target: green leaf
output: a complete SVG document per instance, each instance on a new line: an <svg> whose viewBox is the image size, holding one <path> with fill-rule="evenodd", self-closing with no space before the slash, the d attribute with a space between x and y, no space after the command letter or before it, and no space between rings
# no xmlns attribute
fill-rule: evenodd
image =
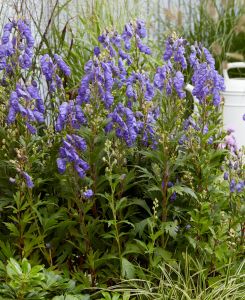
<svg viewBox="0 0 245 300"><path fill-rule="evenodd" d="M11 257L6 267L6 270L9 277L12 278L16 276L22 276L22 271L20 266L16 260L12 258Z"/></svg>
<svg viewBox="0 0 245 300"><path fill-rule="evenodd" d="M20 234L18 228L12 223L8 223L4 222L4 223L9 230L11 235L16 236L14 237L19 237Z"/></svg>
<svg viewBox="0 0 245 300"><path fill-rule="evenodd" d="M163 224L163 227L165 230L171 237L176 238L178 230L178 226L177 223L173 222L167 222Z"/></svg>
<svg viewBox="0 0 245 300"><path fill-rule="evenodd" d="M193 249L197 249L196 248L197 243L196 243L195 239L191 238L193 237L187 236L186 237L187 239L193 248Z"/></svg>
<svg viewBox="0 0 245 300"><path fill-rule="evenodd" d="M194 191L188 187L186 186L176 185L174 186L170 188L169 187L169 191L174 192L174 190L177 194L184 195L182 194L187 194L191 196L195 199L197 200L197 197Z"/></svg>
<svg viewBox="0 0 245 300"><path fill-rule="evenodd" d="M134 278L135 272L135 270L134 265L125 258L123 257L121 261L121 271L122 277L129 279L130 279Z"/></svg>

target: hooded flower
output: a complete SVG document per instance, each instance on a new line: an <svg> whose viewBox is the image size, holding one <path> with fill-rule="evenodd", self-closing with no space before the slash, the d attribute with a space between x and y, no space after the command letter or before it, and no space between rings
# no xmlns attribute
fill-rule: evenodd
<svg viewBox="0 0 245 300"><path fill-rule="evenodd" d="M16 90L11 93L9 101L9 110L7 118L7 123L9 124L13 123L16 119L17 115L20 115L25 120L26 126L31 134L36 134L36 129L33 124L35 124L44 122L44 105L42 99L40 98L36 83L35 81L29 86L25 87L19 84L16 84Z"/></svg>
<svg viewBox="0 0 245 300"><path fill-rule="evenodd" d="M87 162L86 162L81 158L80 157L79 153L86 150L86 144L85 140L81 137L77 135L73 134L71 135L67 134L66 139L63 140L63 143L59 151L59 157L57 160L57 164L58 170L62 175L66 170L67 164L69 163L73 165L74 169L77 173L80 178L84 178L86 176L86 172L89 168L89 166Z"/></svg>

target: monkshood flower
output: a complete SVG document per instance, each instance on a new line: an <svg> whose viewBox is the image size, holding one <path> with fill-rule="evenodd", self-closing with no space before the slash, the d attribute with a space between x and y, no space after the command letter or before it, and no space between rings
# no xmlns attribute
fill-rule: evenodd
<svg viewBox="0 0 245 300"><path fill-rule="evenodd" d="M193 119L192 116L189 116L185 121L184 119L183 125L183 129L185 130L189 130L187 129L192 128L196 130L197 131L201 130L200 129L200 128Z"/></svg>
<svg viewBox="0 0 245 300"><path fill-rule="evenodd" d="M58 54L54 54L54 59L57 64L59 68L64 74L65 76L69 76L71 75L71 71L70 69L60 56Z"/></svg>
<svg viewBox="0 0 245 300"><path fill-rule="evenodd" d="M233 193L235 192L235 188L236 184L235 179L231 179L230 184L230 192Z"/></svg>
<svg viewBox="0 0 245 300"><path fill-rule="evenodd" d="M173 68L172 66L172 63L169 61L161 67L158 67L154 79L154 86L161 91L164 89L162 88L166 88L166 83L168 76L169 78Z"/></svg>
<svg viewBox="0 0 245 300"><path fill-rule="evenodd" d="M137 35L141 38L145 38L147 35L146 27L145 26L145 22L142 20L138 19L136 22L136 31Z"/></svg>
<svg viewBox="0 0 245 300"><path fill-rule="evenodd" d="M238 193L241 193L243 190L245 186L245 182L244 181L240 181L236 184L235 189Z"/></svg>
<svg viewBox="0 0 245 300"><path fill-rule="evenodd" d="M136 100L138 96L135 88L134 87L137 83L141 91L140 93L144 95L144 99L147 101L151 101L153 98L155 93L153 85L151 83L147 74L139 73L140 72L137 73L133 72L126 80L125 85L127 86L126 91L126 95L129 99L132 98L135 100Z"/></svg>
<svg viewBox="0 0 245 300"><path fill-rule="evenodd" d="M27 69L31 67L33 54L34 39L32 35L31 30L29 25L26 21L22 20L18 20L17 22L17 26L21 36L21 37L23 41L25 39L25 47L22 40L22 44L23 45L19 45L19 50L22 50L23 52L19 57L19 63L22 69Z"/></svg>
<svg viewBox="0 0 245 300"><path fill-rule="evenodd" d="M185 98L186 94L183 89L184 89L184 84L185 86L184 79L184 75L179 71L178 70L175 74L175 77L173 79L173 84L178 95L180 99L181 99Z"/></svg>
<svg viewBox="0 0 245 300"><path fill-rule="evenodd" d="M222 78L215 69L215 61L210 52L205 48L200 45L196 44L191 46L191 53L189 59L189 61L194 70L192 78L192 82L194 86L194 89L192 93L195 97L199 100L200 104L206 100L208 96L212 96L213 106L219 106L220 102L220 91L225 89L223 76Z"/></svg>
<svg viewBox="0 0 245 300"><path fill-rule="evenodd" d="M33 47L34 45L34 39L32 35L30 27L27 21L19 19L17 22L17 26L22 38L24 38L26 40L26 44L29 49Z"/></svg>
<svg viewBox="0 0 245 300"><path fill-rule="evenodd" d="M109 132L115 129L116 135L119 138L123 139L129 147L133 145L137 137L138 130L137 125L136 119L132 110L127 107L124 107L123 104L119 103L116 107L113 112L108 115L108 121L109 121L105 128L105 132Z"/></svg>
<svg viewBox="0 0 245 300"><path fill-rule="evenodd" d="M102 34L98 37L98 40L102 45L108 52L111 58L112 58L118 55L123 59L121 60L126 60L127 64L130 65L132 64L131 56L127 53L131 48L131 44L135 37L136 42L136 46L139 50L141 52L148 55L151 54L150 48L146 45L142 43L142 39L146 37L146 31L145 24L143 20L135 20L137 21L126 24L123 31L121 35L116 31L107 31ZM100 49L96 46L94 53L97 57L100 53Z"/></svg>
<svg viewBox="0 0 245 300"><path fill-rule="evenodd" d="M94 194L92 190L90 189L86 190L84 193L83 191L83 196L87 199L91 198L93 195Z"/></svg>
<svg viewBox="0 0 245 300"><path fill-rule="evenodd" d="M42 72L48 82L52 81L54 73L55 73L55 66L51 58L48 54L46 54L41 57L40 62Z"/></svg>
<svg viewBox="0 0 245 300"><path fill-rule="evenodd" d="M47 54L46 54L41 57L40 62L41 68L43 75L44 75L49 87L49 91L53 93L56 92L57 88L59 89L62 88L62 81L57 72L58 68L62 73L62 74L66 76L70 76L71 72L69 67L68 66L58 54L54 54L54 58L55 64L53 61L51 57Z"/></svg>
<svg viewBox="0 0 245 300"><path fill-rule="evenodd" d="M138 37L136 38L137 42L137 46L140 51L141 52L145 54L150 55L152 53L150 48L146 45L142 43L141 39Z"/></svg>
<svg viewBox="0 0 245 300"><path fill-rule="evenodd" d="M192 44L190 48L191 52L191 53L189 57L189 62L191 67L193 67L198 63L197 54L196 47L193 45Z"/></svg>
<svg viewBox="0 0 245 300"><path fill-rule="evenodd" d="M186 134L182 135L178 142L180 144L178 145L183 145L185 142L186 141L188 140L186 135L184 135Z"/></svg>
<svg viewBox="0 0 245 300"><path fill-rule="evenodd" d="M175 201L177 197L177 193L174 191L170 197L171 198L169 198L171 202Z"/></svg>
<svg viewBox="0 0 245 300"><path fill-rule="evenodd" d="M31 189L32 188L34 187L34 183L33 183L32 179L28 173L24 171L22 171L21 174L25 180L26 182L27 187Z"/></svg>
<svg viewBox="0 0 245 300"><path fill-rule="evenodd" d="M117 31L107 31L98 37L98 40L102 45L108 52L111 58L115 57L116 56L118 51L121 47L121 37L118 33ZM95 50L94 53L97 57L100 53L100 49L97 45L94 50Z"/></svg>
<svg viewBox="0 0 245 300"><path fill-rule="evenodd" d="M229 175L228 172L225 172L224 175L224 180L228 180L229 179Z"/></svg>
<svg viewBox="0 0 245 300"><path fill-rule="evenodd" d="M175 199L176 201L177 194L178 193L174 192L170 195L169 199L172 203ZM167 189L173 187L174 185L174 183L170 181L168 181L167 185ZM161 186L162 184L162 188L163 190L165 186L165 182L163 180L162 182Z"/></svg>
<svg viewBox="0 0 245 300"><path fill-rule="evenodd" d="M119 52L118 53L120 57L122 60L126 60L128 66L130 66L132 64L132 60L130 55L122 50L123 49L119 49Z"/></svg>
<svg viewBox="0 0 245 300"><path fill-rule="evenodd" d="M37 88L37 83L34 79L31 84L32 85L27 86L27 90L31 97L36 100L35 104L38 111L43 114L45 111L45 107L42 99L39 93L38 86Z"/></svg>
<svg viewBox="0 0 245 300"><path fill-rule="evenodd" d="M2 39L1 37L2 44L7 44L9 42L9 38L14 25L13 24L11 21L10 23L8 23L4 25Z"/></svg>
<svg viewBox="0 0 245 300"><path fill-rule="evenodd" d="M187 45L187 41L186 40L182 38L178 38L173 36L171 36L167 38L165 45L166 45L166 49L163 58L166 62L172 58L172 56L175 62L180 64L183 70L187 68L187 64L185 56L185 46Z"/></svg>
<svg viewBox="0 0 245 300"><path fill-rule="evenodd" d="M75 101L71 100L68 102L64 102L60 105L59 110L59 114L56 123L55 127L56 131L60 131L64 129L67 125L75 129L79 129L82 125L86 124L86 119L81 107L81 106L76 104Z"/></svg>
<svg viewBox="0 0 245 300"><path fill-rule="evenodd" d="M98 57L101 52L99 47L97 46L95 46L94 49L94 55Z"/></svg>
<svg viewBox="0 0 245 300"><path fill-rule="evenodd" d="M116 85L121 87L126 79L126 71L124 66L122 60L119 59L118 66L112 61L100 61L96 58L95 60L90 60L86 63L84 68L85 74L82 78L80 86L78 90L78 95L75 102L79 105L82 105L82 103L90 103L98 101L98 95L100 100L104 103L105 108L108 109L112 105L114 101L114 97L112 94L113 86ZM91 90L91 89L95 90L95 88L98 92L95 97Z"/></svg>
<svg viewBox="0 0 245 300"><path fill-rule="evenodd" d="M213 137L209 137L207 141L207 142L209 145L213 144Z"/></svg>
<svg viewBox="0 0 245 300"><path fill-rule="evenodd" d="M186 94L184 90L185 83L184 80L184 76L182 72L180 71L175 71L173 66L170 60L168 60L162 67L158 67L156 73L154 77L154 85L157 89L161 91L165 90L167 95L171 95L173 91L174 90L175 90L179 98L181 99L185 98Z"/></svg>
<svg viewBox="0 0 245 300"><path fill-rule="evenodd" d="M31 68L33 53L34 39L32 35L29 23L25 20L19 19L17 22L15 21L8 23L4 26L3 33L1 41L2 43L0 46L0 71L5 69L7 73L13 73L13 69L15 68L17 63L19 64L20 68L25 69L23 70ZM12 57L14 53L18 53L18 61Z"/></svg>
<svg viewBox="0 0 245 300"><path fill-rule="evenodd" d="M69 163L71 163L76 171L80 178L84 178L86 176L86 172L89 168L89 167L88 163L83 160L79 155L79 152L84 152L86 149L86 144L85 140L81 137L77 135L73 134L71 135L67 134L59 151L59 157L57 160L57 164L59 173L63 174L66 170L68 162Z"/></svg>
<svg viewBox="0 0 245 300"><path fill-rule="evenodd" d="M157 112L157 110L149 110L145 116L142 112L138 111L135 114L137 121L138 135L141 136L141 141L144 146L150 146L150 144L153 149L155 149L158 143L158 136L157 138L155 127L157 119L159 116Z"/></svg>
<svg viewBox="0 0 245 300"><path fill-rule="evenodd" d="M11 93L9 101L9 110L7 118L7 123L10 124L15 121L18 114L22 116L25 121L27 128L31 134L36 134L36 128L30 123L40 123L44 122L44 117L43 115L44 111L44 107L43 102L40 96L38 91L36 82L34 80L31 85L26 88L20 84L16 84L16 90Z"/></svg>
<svg viewBox="0 0 245 300"><path fill-rule="evenodd" d="M222 76L218 74L218 73L212 66L205 62L203 63L196 64L192 78L192 82L194 86L192 93L199 101L200 104L204 102L207 98L208 96L212 96L213 105L215 106L219 106L220 102L220 91L224 90L225 88L224 84L224 80Z"/></svg>

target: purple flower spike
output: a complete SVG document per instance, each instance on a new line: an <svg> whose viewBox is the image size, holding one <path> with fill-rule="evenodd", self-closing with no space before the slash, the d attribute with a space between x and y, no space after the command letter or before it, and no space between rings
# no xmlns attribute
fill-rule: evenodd
<svg viewBox="0 0 245 300"><path fill-rule="evenodd" d="M98 57L101 52L99 47L97 46L95 47L94 48L94 55Z"/></svg>
<svg viewBox="0 0 245 300"><path fill-rule="evenodd" d="M147 34L145 26L145 22L142 20L137 20L136 22L137 26L136 31L137 35L141 38L145 38Z"/></svg>
<svg viewBox="0 0 245 300"><path fill-rule="evenodd" d="M86 144L85 140L81 137L77 135L74 134L70 135L67 134L66 139L63 140L63 143L59 151L60 156L57 160L57 164L59 173L63 174L65 172L67 163L69 163L73 164L75 170L80 178L84 178L86 176L86 172L89 168L89 165L84 160L79 157L79 151L85 151L86 149Z"/></svg>
<svg viewBox="0 0 245 300"><path fill-rule="evenodd" d="M58 158L57 160L57 164L59 173L63 174L65 172L66 168L66 160L62 158Z"/></svg>
<svg viewBox="0 0 245 300"><path fill-rule="evenodd" d="M53 76L55 69L54 65L52 61L52 60L48 54L45 54L45 55L41 57L40 61L42 73L43 73L47 81L52 81Z"/></svg>
<svg viewBox="0 0 245 300"><path fill-rule="evenodd" d="M225 172L224 175L224 180L228 180L229 176L228 172Z"/></svg>
<svg viewBox="0 0 245 300"><path fill-rule="evenodd" d="M175 89L180 99L183 99L186 95L187 94L183 91L184 85L184 78L183 74L179 71L177 71L173 80Z"/></svg>
<svg viewBox="0 0 245 300"><path fill-rule="evenodd" d="M70 68L68 66L58 54L54 54L54 59L56 62L61 71L66 75L64 76L70 76L71 72Z"/></svg>
<svg viewBox="0 0 245 300"><path fill-rule="evenodd" d="M29 174L23 171L21 174L22 174L22 175L25 179L27 187L31 189L32 187L33 189L34 185L32 179Z"/></svg>

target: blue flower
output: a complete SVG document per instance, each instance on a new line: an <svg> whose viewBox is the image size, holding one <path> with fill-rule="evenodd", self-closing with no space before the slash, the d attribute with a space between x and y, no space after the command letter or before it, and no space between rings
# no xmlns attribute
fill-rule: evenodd
<svg viewBox="0 0 245 300"><path fill-rule="evenodd" d="M147 34L145 26L145 22L142 20L138 19L136 22L137 28L136 26L136 31L137 35L141 38L145 38Z"/></svg>
<svg viewBox="0 0 245 300"><path fill-rule="evenodd" d="M116 106L113 112L108 115L108 121L109 121L105 129L106 132L110 132L113 128L114 126L117 137L122 138L126 142L127 146L132 146L134 143L137 137L137 123L133 112L128 107L124 107L121 103Z"/></svg>
<svg viewBox="0 0 245 300"><path fill-rule="evenodd" d="M176 200L177 195L176 192L172 192L174 193L170 196L170 201L172 202Z"/></svg>
<svg viewBox="0 0 245 300"><path fill-rule="evenodd" d="M95 56L99 56L99 55L101 52L99 47L97 46L95 47L94 48L94 54Z"/></svg>
<svg viewBox="0 0 245 300"><path fill-rule="evenodd" d="M59 173L63 174L65 172L66 168L66 159L64 158L58 158L57 160L57 164Z"/></svg>
<svg viewBox="0 0 245 300"><path fill-rule="evenodd" d="M230 191L231 193L235 192L236 184L235 180L233 178L230 183Z"/></svg>
<svg viewBox="0 0 245 300"><path fill-rule="evenodd" d="M16 90L11 93L9 101L9 110L7 118L7 123L10 124L14 122L18 113L25 119L26 126L28 130L31 134L36 134L36 128L29 122L35 122L40 123L44 122L44 118L43 114L44 110L44 106L42 100L39 95L36 83L33 82L33 84L25 88L17 83L16 86ZM33 99L35 101L33 104Z"/></svg>
<svg viewBox="0 0 245 300"><path fill-rule="evenodd" d="M70 68L68 66L58 54L54 54L54 59L56 62L61 71L67 76L70 76L71 72Z"/></svg>
<svg viewBox="0 0 245 300"><path fill-rule="evenodd" d="M68 101L70 102L64 102L60 105L59 110L59 115L58 115L55 127L57 131L59 131L63 130L66 125L70 125L73 129L78 129L87 122L84 114L80 106L76 104L73 100Z"/></svg>
<svg viewBox="0 0 245 300"><path fill-rule="evenodd" d="M87 199L91 198L93 195L93 191L90 189L86 190L84 193L83 191L83 196Z"/></svg>
<svg viewBox="0 0 245 300"><path fill-rule="evenodd" d="M224 180L228 180L229 176L229 175L226 171L224 174Z"/></svg>
<svg viewBox="0 0 245 300"><path fill-rule="evenodd" d="M59 151L60 156L57 160L57 165L59 173L63 174L64 173L66 169L67 163L73 163L74 168L78 174L79 178L83 178L86 176L86 172L89 168L89 164L79 157L79 151L85 151L86 149L86 144L85 140L81 137L77 135L73 134L71 135L67 134Z"/></svg>
<svg viewBox="0 0 245 300"><path fill-rule="evenodd" d="M140 51L141 52L145 54L150 55L151 53L151 49L146 45L142 44L142 42L140 38L137 38L137 46Z"/></svg>
<svg viewBox="0 0 245 300"><path fill-rule="evenodd" d="M52 60L48 54L46 54L41 57L40 61L42 73L43 73L47 81L52 81L54 72L55 72L55 67Z"/></svg>
<svg viewBox="0 0 245 300"><path fill-rule="evenodd" d="M241 181L237 183L235 187L236 191L239 193L243 191L244 187L244 183L245 182Z"/></svg>
<svg viewBox="0 0 245 300"><path fill-rule="evenodd" d="M26 182L27 187L31 189L32 187L33 189L34 185L32 179L28 173L23 171L22 173L21 171L21 174L24 178Z"/></svg>
<svg viewBox="0 0 245 300"><path fill-rule="evenodd" d="M184 78L183 74L179 71L177 71L173 80L174 86L177 93L180 99L183 99L186 95L187 94L183 91L184 85Z"/></svg>

